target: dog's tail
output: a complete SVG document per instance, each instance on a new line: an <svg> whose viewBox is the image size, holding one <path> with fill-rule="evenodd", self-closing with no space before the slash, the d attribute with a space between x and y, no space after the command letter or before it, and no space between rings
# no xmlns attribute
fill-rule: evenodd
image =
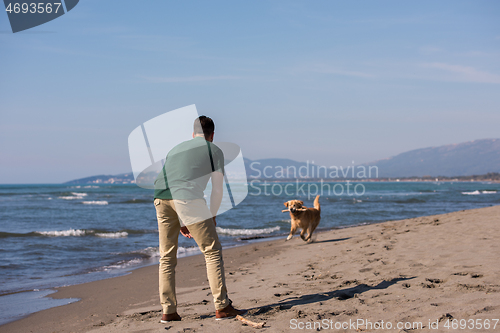
<svg viewBox="0 0 500 333"><path fill-rule="evenodd" d="M313 204L315 209L319 210L320 212L321 210L319 202L319 199L320 195L317 195L315 199Z"/></svg>

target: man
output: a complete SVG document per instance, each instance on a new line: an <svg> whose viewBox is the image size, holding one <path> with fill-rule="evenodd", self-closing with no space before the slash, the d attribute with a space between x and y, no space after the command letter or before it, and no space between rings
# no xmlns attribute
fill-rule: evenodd
<svg viewBox="0 0 500 333"><path fill-rule="evenodd" d="M168 154L163 168L155 182L155 189L154 202L157 214L159 233L160 261L159 270L159 285L160 299L163 310L161 322L180 321L181 318L177 312L177 303L175 289L175 269L177 262L178 237L179 233L188 238L194 238L205 258L208 278L216 311L216 320L231 318L246 312L236 310L227 295L222 254L222 248L216 230L216 215L222 200L223 192L224 158L222 151L213 143L215 126L211 118L201 115L194 123L193 139L182 143L173 148ZM204 191L210 178L212 179L212 189L209 209L204 198Z"/></svg>

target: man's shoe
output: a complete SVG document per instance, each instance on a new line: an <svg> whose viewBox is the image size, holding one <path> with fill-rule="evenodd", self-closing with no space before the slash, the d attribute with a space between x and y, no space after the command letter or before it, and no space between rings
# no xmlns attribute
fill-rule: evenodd
<svg viewBox="0 0 500 333"><path fill-rule="evenodd" d="M167 323L171 321L181 321L181 317L179 316L177 312L170 314L163 314L161 319L160 322L163 323Z"/></svg>
<svg viewBox="0 0 500 333"><path fill-rule="evenodd" d="M216 320L221 320L233 318L237 316L238 315L242 315L246 313L246 310L239 310L235 309L231 304L226 307L225 308L220 310L216 310Z"/></svg>

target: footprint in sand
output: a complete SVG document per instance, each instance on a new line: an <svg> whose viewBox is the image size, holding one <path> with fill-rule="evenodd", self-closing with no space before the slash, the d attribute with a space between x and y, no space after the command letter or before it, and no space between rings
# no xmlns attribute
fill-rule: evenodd
<svg viewBox="0 0 500 333"><path fill-rule="evenodd" d="M459 289L461 289L469 291L484 291L486 290L486 286L484 285L480 285L462 284L458 284Z"/></svg>
<svg viewBox="0 0 500 333"><path fill-rule="evenodd" d="M482 313L489 312L494 310L499 307L497 306L498 307L492 306L487 306L482 309L478 310L473 314L476 315Z"/></svg>
<svg viewBox="0 0 500 333"><path fill-rule="evenodd" d="M293 293L293 291L288 291L284 293L275 293L274 296L276 297L287 296Z"/></svg>
<svg viewBox="0 0 500 333"><path fill-rule="evenodd" d="M439 322L441 322L447 320L452 320L454 318L451 314L447 313L445 314L444 314L439 318Z"/></svg>
<svg viewBox="0 0 500 333"><path fill-rule="evenodd" d="M357 314L358 312L358 310L356 309L352 310L346 310L345 309L344 314L348 316L353 316Z"/></svg>

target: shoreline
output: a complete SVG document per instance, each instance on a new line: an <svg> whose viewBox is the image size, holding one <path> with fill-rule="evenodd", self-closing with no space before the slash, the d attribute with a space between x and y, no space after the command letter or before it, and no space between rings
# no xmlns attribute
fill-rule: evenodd
<svg viewBox="0 0 500 333"><path fill-rule="evenodd" d="M109 307L109 303L98 305L95 301L103 291L114 289L115 284L127 284L131 281L141 280L141 288L135 289L133 293L121 298L119 295L115 295L117 306L113 313L102 316L90 314L90 317L98 317L99 322L91 326L100 326L102 322L119 317L119 312L127 312L128 307L123 305L123 299L138 299L145 294L155 295L150 299L142 304L144 308L157 307L159 312L161 312L158 293L158 264L154 263L149 265L131 270L123 275L108 278L84 283L48 289L42 291L51 291L49 299L58 300L74 300L71 303L52 307L35 312L16 320L0 325L0 332L13 332L20 328L19 332L25 332L25 325L24 321L29 322L27 326L37 327L37 332L41 332L39 324L34 324L40 321L38 317L45 318L46 314L53 317L55 321L62 320L66 315L59 316L58 312L61 307L65 307L62 312L93 312L97 312ZM195 253L190 255L179 257L176 272L176 276L190 275L188 271L193 267L199 268L203 271L188 279L177 279L176 283L177 295L182 295L186 290L203 284L209 289L204 267L205 263L201 253ZM223 250L226 274L231 269L237 269L233 266L257 260L256 256L245 256L246 260L241 260L240 253L248 251L248 246L278 241L273 239L259 240L242 245L230 247ZM47 325L47 332L52 332L51 325ZM96 292L89 292L89 290L99 290ZM90 319L91 324L96 320Z"/></svg>
<svg viewBox="0 0 500 333"><path fill-rule="evenodd" d="M135 270L155 265L158 265L158 259L155 259L155 262L140 264L135 267L129 268L123 268L117 269L113 276L102 278L92 279L88 281L79 282L62 286L46 287L39 289L33 289L19 290L5 293L0 295L1 297L34 292L46 292L51 291L56 292L59 288L68 287L76 285L94 282L102 280L111 279L129 274ZM248 246L254 244L254 243L278 241L282 238L285 239L289 232L287 229L287 232L271 235L244 236L240 237L235 241L245 243L240 244L232 242L231 244L224 248L224 251L237 247ZM396 220L388 220L386 221L378 221L366 222L350 225L337 226L329 228L322 228L318 227L315 231L315 234L331 231L339 229L354 228L361 226L379 223L391 222ZM196 246L187 248L191 251L178 255L178 259L202 254ZM150 258L144 261L154 261Z"/></svg>
<svg viewBox="0 0 500 333"><path fill-rule="evenodd" d="M15 291L0 295L0 300L3 296L15 303L19 303L19 299L23 300L23 305L27 304L31 309L22 314L18 314L13 315L14 319L8 321L0 324L0 333L2 330L2 326L24 319L31 315L35 314L42 311L81 301L81 298L69 297L70 298L58 297L58 291L75 286L83 285L101 281L113 279L125 276L131 274L135 271L158 265L158 258L152 260L151 258L146 260L150 263L145 263L132 268L118 269L112 276L106 277L91 278L87 281L79 282L60 286L26 290ZM277 241L279 238L283 238L286 234L279 234L277 235L267 236L245 237L240 239L245 243L239 244L232 243L223 249L225 251L235 248L248 246L256 243ZM180 260L194 256L199 256L202 254L197 247L193 246L190 251L179 254L177 258ZM318 232L323 232L326 230L321 230Z"/></svg>
<svg viewBox="0 0 500 333"><path fill-rule="evenodd" d="M321 285L330 288L331 282L341 282L337 289L362 289L375 284L372 280L384 275L387 288L397 285L412 284L411 280L420 278L411 268L404 265L389 275L382 272L370 273L373 269L357 269L351 280L343 270L336 273L306 274L314 266L318 266L321 262L310 263L325 255L336 260L342 259L326 250L341 248L349 257L357 243L365 243L368 248L377 247L379 251L362 256L355 254L352 261L360 262L370 256L376 257L399 254L391 250L396 246L394 242L377 235L392 232L399 237L409 236L420 229L442 229L440 225L454 222L463 227L462 220L467 216L472 224L478 215L480 225L485 224L484 220L492 220L496 223L483 230L487 240L492 237L499 227L500 206L483 208L393 221L379 222L330 230L315 234L318 241L308 245L296 237L288 242L269 239L259 239L241 246L224 249L224 256L229 293L236 306L252 309L248 318L253 319L267 317L261 306L264 299L265 307L280 307L284 304L276 300L309 293L308 281L327 282ZM50 297L54 299L81 298L77 302L40 311L0 326L0 332L25 332L35 328L37 332L52 332L56 328L61 332L85 332L92 330L107 332L113 329L124 331L124 325L144 326L152 330L164 327L158 321L161 309L157 293L158 276L156 263L148 266L132 270L129 274L91 282L59 288ZM203 256L196 254L179 259L177 270L177 288L181 315L188 310L193 310L196 314L187 315L186 321L171 326L188 327L202 324L206 327L215 323L209 318L214 312L205 272ZM500 301L497 293L499 289L490 275L482 288L472 284L461 287L464 295L469 295L471 290L480 293L485 290L496 296L489 300L497 318L500 310ZM418 288L421 293L427 289L439 289L446 279L432 274L421 282L430 286ZM251 275L267 275L264 279L275 286L267 286L266 292L258 297L248 291L261 284ZM468 282L480 282L488 274L480 272L467 272ZM368 266L379 263L384 266L397 263L397 258L390 257L369 262ZM305 305L321 308L321 303L342 298L334 290L331 298ZM446 242L446 236L424 233L423 244L438 235L440 240ZM303 271L298 281L287 283L289 277L296 274L289 269ZM275 312L284 315L300 305L290 301L292 306ZM272 271L278 263L283 264L282 259L286 264L280 274ZM479 239L468 243L466 249L473 250ZM235 322L228 326L245 331L243 326ZM498 269L489 267L495 277L500 280ZM252 267L265 266L267 270L253 272ZM340 261L339 265L349 267L354 264ZM497 246L489 257L500 254ZM483 249L476 261L484 261ZM399 256L413 255L402 250ZM369 275L369 279L363 283L362 275ZM408 244L415 242L415 237L409 237ZM255 301L248 300L246 296L251 294ZM313 248L326 248L318 253ZM338 276L342 281L337 281L332 276ZM283 289L298 289L282 292ZM450 242L449 247L457 246ZM411 288L402 286L410 292ZM479 275L475 279L471 274ZM267 321L273 321L272 315ZM418 247L419 240L413 249ZM428 246L436 245L431 242ZM431 309L436 310L432 304Z"/></svg>
<svg viewBox="0 0 500 333"><path fill-rule="evenodd" d="M60 288L64 288L82 284L86 284L103 280L112 279L126 275L131 274L133 271L151 266L158 265L158 258L155 262L139 265L136 267L130 268L118 269L113 276L103 278L91 279L89 281L79 282L62 286L51 287L47 287L39 289L22 290L10 292L0 295L0 297L17 295L21 294L34 294L44 293L48 295L42 297L42 300L52 301L54 299L50 295L56 293ZM251 236L239 238L237 241L244 241L245 243L239 245L231 243L231 245L223 249L225 251L233 248L249 246L256 243L278 241L281 239L285 239L288 234L288 230L286 233L282 233L275 235ZM321 233L343 229L353 228L380 223L385 223L397 220L388 220L386 221L381 221L365 222L357 224L332 227L333 228L322 228L318 227L315 231L315 235ZM44 306L42 303L40 309L26 314L20 315L18 319L14 319L3 324L0 324L0 327L11 322L23 319L31 314L51 308L60 306L65 304L58 304L51 306ZM186 257L197 256L202 254L197 247L192 246L193 251L189 251L177 256L179 260ZM72 303L81 300L79 299L75 299L68 298ZM26 295L26 298L39 298L35 296L33 297ZM150 258L146 261L152 261Z"/></svg>

